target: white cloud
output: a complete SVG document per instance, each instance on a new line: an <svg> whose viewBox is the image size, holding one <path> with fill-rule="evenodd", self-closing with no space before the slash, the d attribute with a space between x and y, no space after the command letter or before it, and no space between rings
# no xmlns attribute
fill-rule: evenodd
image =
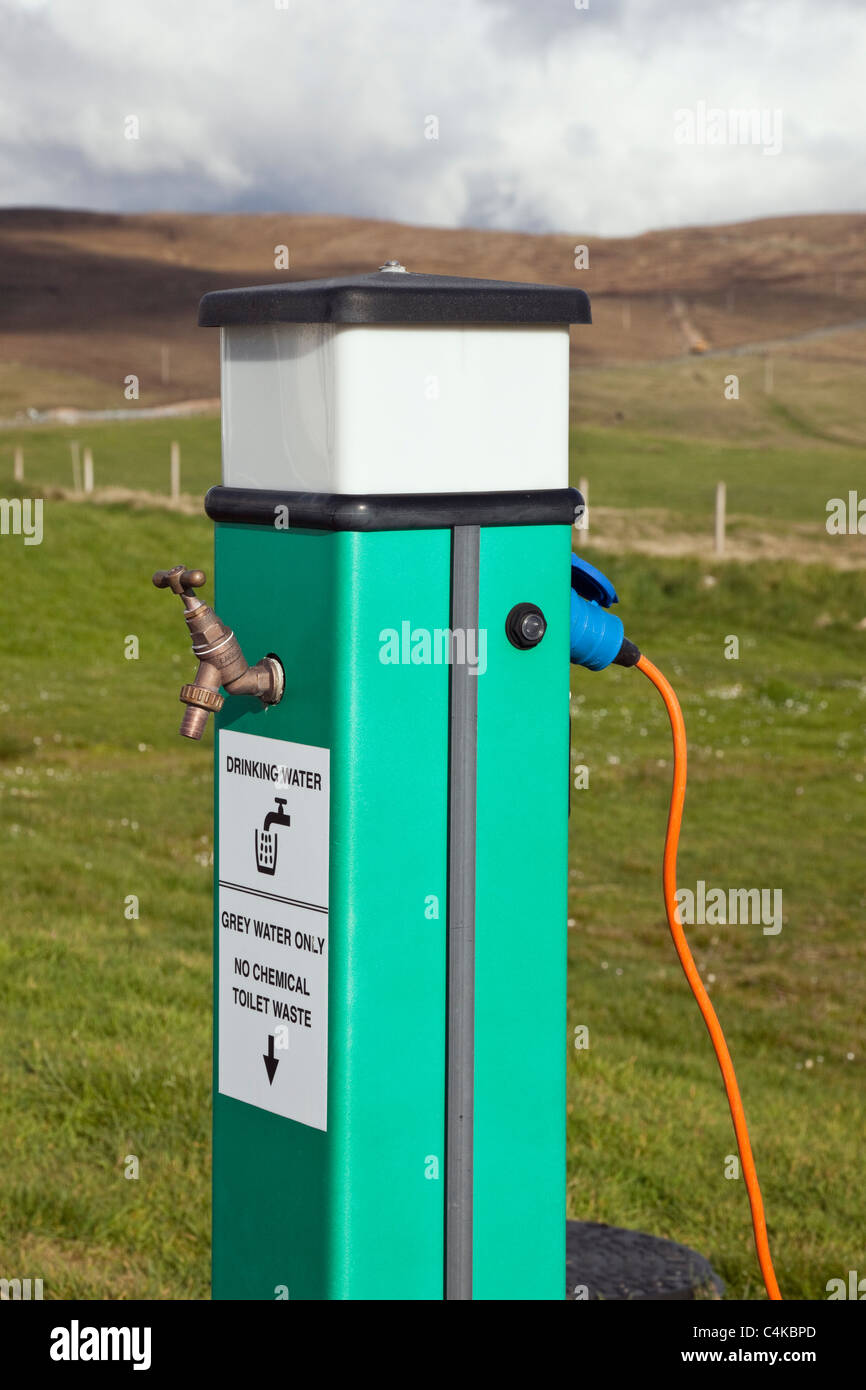
<svg viewBox="0 0 866 1390"><path fill-rule="evenodd" d="M341 212L447 226L465 223L620 235L659 225L722 221L782 212L841 210L862 207L862 73L866 68L866 25L856 0L825 0L820 10L805 0L732 0L722 8L696 0L592 0L585 12L562 0L444 0L432 6L397 0L291 0L284 11L268 0L0 0L4 44L0 67L0 184L4 203L72 204L118 210L157 208ZM770 159L755 147L678 147L673 138L675 110L710 106L781 109L783 153ZM122 122L133 113L142 123L139 141L125 140ZM424 139L425 116L439 117L439 141Z"/></svg>

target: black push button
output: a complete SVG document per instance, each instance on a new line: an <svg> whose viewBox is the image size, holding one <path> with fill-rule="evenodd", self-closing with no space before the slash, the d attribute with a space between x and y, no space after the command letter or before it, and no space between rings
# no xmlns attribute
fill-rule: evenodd
<svg viewBox="0 0 866 1390"><path fill-rule="evenodd" d="M505 628L508 639L518 649L527 649L537 646L545 635L547 624L542 611L536 604L524 602L513 606L506 619Z"/></svg>

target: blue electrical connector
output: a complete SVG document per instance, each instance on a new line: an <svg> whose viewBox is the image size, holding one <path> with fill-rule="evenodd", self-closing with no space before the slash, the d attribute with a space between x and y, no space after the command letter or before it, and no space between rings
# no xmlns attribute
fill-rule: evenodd
<svg viewBox="0 0 866 1390"><path fill-rule="evenodd" d="M640 656L639 650L625 637L623 623L617 615L606 610L619 601L613 585L602 572L586 561L573 554L571 566L571 606L570 629L571 662L593 670L601 670L613 663L629 666L636 664Z"/></svg>

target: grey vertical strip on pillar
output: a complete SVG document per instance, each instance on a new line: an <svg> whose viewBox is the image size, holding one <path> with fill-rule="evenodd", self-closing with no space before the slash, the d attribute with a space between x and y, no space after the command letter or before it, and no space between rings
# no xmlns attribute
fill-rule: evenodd
<svg viewBox="0 0 866 1390"><path fill-rule="evenodd" d="M450 1300L472 1299L475 923L477 713L478 675L466 660L451 664L448 885L446 1174L445 1297ZM451 629L464 634L468 655L469 634L474 632L477 652L480 532L478 526L457 526L452 531Z"/></svg>

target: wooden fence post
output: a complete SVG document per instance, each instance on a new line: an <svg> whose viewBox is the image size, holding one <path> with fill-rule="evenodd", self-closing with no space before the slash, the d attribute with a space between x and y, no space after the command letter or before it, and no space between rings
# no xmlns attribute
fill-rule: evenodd
<svg viewBox="0 0 866 1390"><path fill-rule="evenodd" d="M178 502L180 497L180 471L181 463L179 442L172 440L170 448L170 470L171 480L170 484L171 498L174 503Z"/></svg>
<svg viewBox="0 0 866 1390"><path fill-rule="evenodd" d="M70 441L70 449L72 462L73 488L76 493L80 493L82 489L80 455L79 441Z"/></svg>
<svg viewBox="0 0 866 1390"><path fill-rule="evenodd" d="M724 555L725 541L726 511L726 486L725 482L719 482L716 489L715 512L715 555L720 556Z"/></svg>

